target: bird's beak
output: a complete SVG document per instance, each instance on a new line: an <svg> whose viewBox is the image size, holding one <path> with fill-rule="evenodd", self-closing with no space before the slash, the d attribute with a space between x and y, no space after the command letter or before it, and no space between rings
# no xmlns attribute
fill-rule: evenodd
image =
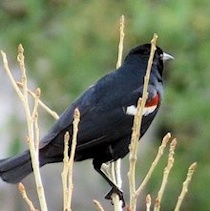
<svg viewBox="0 0 210 211"><path fill-rule="evenodd" d="M163 56L162 57L164 62L168 60L174 59L174 57L169 54L168 54L164 52L163 51Z"/></svg>

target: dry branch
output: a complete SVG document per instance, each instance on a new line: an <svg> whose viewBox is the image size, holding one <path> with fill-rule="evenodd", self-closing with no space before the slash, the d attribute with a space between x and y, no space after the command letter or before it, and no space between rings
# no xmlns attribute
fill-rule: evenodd
<svg viewBox="0 0 210 211"><path fill-rule="evenodd" d="M36 210L31 200L29 199L24 186L22 183L19 183L18 186L19 191L21 194L23 198L29 207L30 211L39 211L37 210Z"/></svg>
<svg viewBox="0 0 210 211"><path fill-rule="evenodd" d="M94 204L95 204L98 211L104 211L104 210L100 202L96 200L93 200Z"/></svg>
<svg viewBox="0 0 210 211"><path fill-rule="evenodd" d="M44 103L39 99L38 98L38 102L40 106L41 107L49 113L53 118L57 120L59 117L57 113L51 109ZM35 93L34 93L29 89L27 90L30 95L35 99L36 97ZM16 83L20 89L23 89L23 84L20 82L16 82Z"/></svg>
<svg viewBox="0 0 210 211"><path fill-rule="evenodd" d="M148 86L150 75L151 70L153 62L154 55L156 50L156 44L158 36L155 33L151 42L151 49L147 67L146 74L144 78L144 82L142 98L141 97L138 101L137 110L136 114L134 118L133 130L131 139L130 150L129 162L130 166L128 174L129 183L130 195L130 209L131 211L135 211L136 209L136 205L137 201L136 194L135 175L136 169L137 153L138 143L140 136L140 131L143 113L143 110L145 106L148 94L147 89L148 91Z"/></svg>
<svg viewBox="0 0 210 211"><path fill-rule="evenodd" d="M121 188L122 184L121 173L120 169L121 167L121 159L119 159L115 162L112 162L111 165L111 175L114 182L117 186L119 188ZM124 16L122 15L120 19L120 29L119 27L120 36L118 48L118 57L116 65L116 68L118 68L121 66L122 62L123 47L124 35ZM112 197L112 201L114 206L114 210L117 211L121 211L122 209L122 202L120 202L119 197L118 195L114 193L111 197Z"/></svg>
<svg viewBox="0 0 210 211"><path fill-rule="evenodd" d="M64 167L63 165L63 170L61 174L62 179L63 193L63 208L64 208L63 210L67 209L68 205L67 203L68 193L68 185L67 181L68 175L68 168L69 170L68 166L69 158L68 154L69 148L69 134L70 133L66 132L64 138L64 154L63 163Z"/></svg>
<svg viewBox="0 0 210 211"><path fill-rule="evenodd" d="M63 210L66 211L70 211L71 209L71 203L73 187L73 165L76 147L78 130L78 126L80 119L80 113L78 109L76 108L74 112L73 131L72 141L71 145L70 154L70 158L68 154L69 150L69 141L70 137L68 132L66 132L64 139L64 157L63 161L64 165L63 170L61 175L62 179L63 189Z"/></svg>
<svg viewBox="0 0 210 211"><path fill-rule="evenodd" d="M2 50L1 52L3 60L4 68L15 90L22 102L24 109L26 117L28 131L28 135L26 138L26 142L28 143L31 157L32 165L32 166L34 173L37 191L38 196L40 204L42 211L47 211L47 206L44 191L42 184L39 168L38 150L36 150L35 149L35 145L37 149L38 149L37 145L39 144L35 143L35 139L37 140L40 138L35 136L39 134L39 132L35 131L35 126L37 129L37 121L36 123L38 116L37 114L38 104L36 101L38 101L40 93L41 92L37 91L36 95L35 105L33 111L33 112L31 112L28 99L28 95L27 91L28 89L27 82L27 78L24 57L24 50L21 44L18 47L18 51L17 60L19 64L22 78L21 79L22 87L22 91L21 91L16 82L9 68L7 59L6 55ZM32 113L33 113L33 117L32 118Z"/></svg>
<svg viewBox="0 0 210 211"><path fill-rule="evenodd" d="M183 201L188 191L188 187L193 175L195 170L197 166L197 164L195 161L193 164L192 163L190 167L189 167L186 180L183 183L182 190L178 198L177 205L176 203L175 211L179 211Z"/></svg>
<svg viewBox="0 0 210 211"><path fill-rule="evenodd" d="M124 36L125 36L124 32L124 28L125 22L124 24L125 20L124 15L122 15L120 19L120 29L119 27L120 36L118 48L118 56L116 66L116 68L119 68L121 66L122 62L123 48Z"/></svg>
<svg viewBox="0 0 210 211"><path fill-rule="evenodd" d="M151 197L149 193L146 197L146 211L150 211L151 205Z"/></svg>
<svg viewBox="0 0 210 211"><path fill-rule="evenodd" d="M168 142L169 142L170 138L171 138L171 134L169 133L167 133L164 137L162 141L162 143L159 148L158 151L158 152L148 172L144 179L139 187L136 192L136 197L140 197L139 196L146 185L151 177L152 174L155 168L163 154Z"/></svg>
<svg viewBox="0 0 210 211"><path fill-rule="evenodd" d="M17 94L21 100L22 102L23 100L23 95L19 88L18 87L15 80L14 79L14 78L10 70L8 63L7 57L5 52L1 51L1 56L2 54L4 68L9 78L11 83Z"/></svg>
<svg viewBox="0 0 210 211"><path fill-rule="evenodd" d="M159 211L161 206L161 203L163 195L164 192L168 181L169 174L173 166L174 162L174 153L177 142L176 139L173 139L170 145L169 153L168 158L168 162L166 168L165 166L162 182L160 189L158 193L158 195L155 201L154 211Z"/></svg>
<svg viewBox="0 0 210 211"><path fill-rule="evenodd" d="M26 71L24 59L24 50L21 44L18 47L18 53L17 60L19 64L21 71L22 75L23 93L23 101L22 101L25 112L27 124L28 132L28 141L31 158L35 179L38 197L39 198L40 206L42 211L48 211L45 197L44 190L42 183L39 166L38 148L38 146L36 151L35 146L35 138L39 139L39 137L35 137L35 133L39 134L35 132L34 125L34 120L32 116L32 111L31 113L29 104L28 95L28 91L27 93L28 85ZM39 99L40 92L39 95L37 93L36 96L35 105L33 111L34 114L37 114L38 104L38 100L36 100Z"/></svg>

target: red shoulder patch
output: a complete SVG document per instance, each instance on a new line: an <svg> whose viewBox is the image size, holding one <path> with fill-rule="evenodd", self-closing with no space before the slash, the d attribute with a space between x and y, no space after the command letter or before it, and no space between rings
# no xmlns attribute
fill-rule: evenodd
<svg viewBox="0 0 210 211"><path fill-rule="evenodd" d="M157 92L156 95L150 100L146 103L145 107L157 106L159 102L160 98L159 100L159 95Z"/></svg>

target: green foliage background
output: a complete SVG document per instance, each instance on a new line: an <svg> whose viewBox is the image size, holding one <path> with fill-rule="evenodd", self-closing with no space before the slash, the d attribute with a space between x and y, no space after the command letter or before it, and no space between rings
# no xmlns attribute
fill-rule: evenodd
<svg viewBox="0 0 210 211"><path fill-rule="evenodd" d="M12 0L0 0L0 48L7 52L10 62L15 62L17 44L22 43L25 49L26 60L30 76L42 90L42 97L49 106L60 113L87 87L100 77L115 67L117 54L119 18L123 13L126 19L124 55L132 47L142 43L149 42L155 31L159 36L158 45L166 51L174 56L175 60L169 65L165 74L165 96L161 112L156 122L157 126L154 147L151 151L154 155L162 137L168 130L178 139L178 146L175 157L176 161L166 192L163 203L163 210L171 210L175 203L188 167L194 161L198 161L198 167L190 186L189 193L185 201L183 210L210 210L210 202L209 198L210 192L210 158L209 154L210 144L210 88L209 84L210 76L210 0L188 0L184 1L180 0L172 1L167 0L117 1L105 1L91 0L87 1L63 0L33 0L29 1L23 0L16 1ZM155 198L161 180L162 170L157 170L148 188ZM145 162L153 159L148 156L144 156Z"/></svg>

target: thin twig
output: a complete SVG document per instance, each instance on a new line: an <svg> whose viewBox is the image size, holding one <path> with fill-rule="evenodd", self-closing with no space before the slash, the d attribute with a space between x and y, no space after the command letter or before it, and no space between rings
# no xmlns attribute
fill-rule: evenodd
<svg viewBox="0 0 210 211"><path fill-rule="evenodd" d="M64 137L64 157L63 161L64 165L63 170L61 176L62 176L63 192L63 210L66 211L70 211L71 209L71 203L73 187L73 163L75 154L77 139L78 130L78 126L80 119L80 113L78 109L76 108L74 112L73 131L72 143L71 144L70 157L68 156L69 150L69 138L70 140L69 132L66 132L65 136Z"/></svg>
<svg viewBox="0 0 210 211"><path fill-rule="evenodd" d="M183 201L188 191L188 187L193 175L195 170L197 166L197 164L195 161L193 164L192 163L190 167L189 167L186 180L183 183L182 190L178 198L176 206L174 211L179 211Z"/></svg>
<svg viewBox="0 0 210 211"><path fill-rule="evenodd" d="M93 200L94 204L95 204L98 211L104 211L104 210L100 202L96 200Z"/></svg>
<svg viewBox="0 0 210 211"><path fill-rule="evenodd" d="M40 98L41 92L41 91L38 87L35 91L35 95L34 102L35 100L34 104L34 108L32 114L32 118L34 122L35 136L34 144L35 148L35 150L37 154L36 156L38 157L39 155L39 138L40 140L39 133L38 118L38 104L39 106L38 102Z"/></svg>
<svg viewBox="0 0 210 211"><path fill-rule="evenodd" d="M75 154L77 141L78 127L80 119L80 114L79 109L76 108L74 112L73 130L73 135L71 149L70 157L69 162L69 175L68 179L69 189L69 193L68 197L67 202L70 207L70 211L71 209L72 192L73 190L73 165Z"/></svg>
<svg viewBox="0 0 210 211"><path fill-rule="evenodd" d="M162 182L160 189L158 193L158 195L155 201L154 211L158 211L160 210L162 198L166 187L169 175L170 172L173 166L174 162L174 156L175 148L177 143L176 139L173 139L170 145L169 153L168 158L168 162L166 168L165 166Z"/></svg>
<svg viewBox="0 0 210 211"><path fill-rule="evenodd" d="M63 165L63 170L61 174L62 179L63 193L63 210L65 211L67 209L68 205L67 206L68 190L68 184L67 180L68 176L68 170L69 170L68 166L69 158L68 154L69 148L69 141L70 135L69 137L69 132L66 132L64 138L64 152L63 163L64 167Z"/></svg>
<svg viewBox="0 0 210 211"><path fill-rule="evenodd" d="M137 157L137 151L138 141L140 137L140 131L143 113L143 110L145 106L148 94L147 89L148 91L148 86L150 75L151 70L153 62L154 55L156 50L156 44L158 36L155 33L152 40L151 41L151 49L147 67L146 74L144 78L144 83L142 96L143 97L138 100L137 110L136 114L134 118L133 130L131 139L130 150L130 158L129 156L130 163L129 161L130 166L128 176L129 181L130 197L130 207L131 211L135 211L136 209L136 204L137 200L136 195L135 174Z"/></svg>
<svg viewBox="0 0 210 211"><path fill-rule="evenodd" d="M146 185L151 177L152 174L155 168L163 154L167 144L169 141L171 137L171 134L169 133L167 133L164 137L162 141L162 143L159 148L158 151L158 152L148 172L138 189L136 191L136 197L138 197L139 196Z"/></svg>
<svg viewBox="0 0 210 211"><path fill-rule="evenodd" d="M15 80L14 79L14 78L11 73L8 63L7 57L5 52L1 51L1 56L2 54L4 68L10 80L12 85L13 85L13 87L15 90L17 94L21 100L22 101L24 100L23 95L23 94L18 87Z"/></svg>
<svg viewBox="0 0 210 211"><path fill-rule="evenodd" d="M57 113L49 108L46 104L44 104L39 98L38 102L40 106L41 107L49 113L53 118L57 120L58 118L59 120L59 117ZM36 97L36 95L29 89L27 90L30 95L35 99ZM22 89L23 89L23 84L20 82L16 82L17 86Z"/></svg>
<svg viewBox="0 0 210 211"><path fill-rule="evenodd" d="M48 211L43 187L40 172L39 165L39 161L38 154L35 149L34 142L35 142L34 135L34 120L31 113L29 105L27 89L28 89L26 71L24 59L24 50L21 44L18 47L18 53L17 60L19 64L21 71L22 75L23 93L23 100L22 100L27 122L28 132L28 141L32 164L33 169L34 173L37 191L41 209L43 211ZM35 105L34 112L35 113L37 112L37 108Z"/></svg>
<svg viewBox="0 0 210 211"><path fill-rule="evenodd" d="M44 194L43 186L42 185L41 178L39 170L38 149L39 139L38 119L38 114L37 109L39 104L49 113L56 119L58 119L58 115L53 111L50 109L39 99L40 95L40 90L38 89L37 88L36 93L34 93L28 89L27 84L27 80L25 64L24 57L24 50L21 44L18 47L18 53L17 60L19 64L21 70L22 76L22 81L18 83L19 82L16 82L10 70L6 54L2 51L1 52L1 56L2 54L4 68L17 94L21 100L23 104L26 116L27 123L28 127L28 137L26 137L26 140L29 145L29 147L31 155L32 165L34 172L36 183L37 191L40 203L40 205L43 211L47 210L46 200ZM27 92L28 92L34 97L35 101L33 112L30 111Z"/></svg>
<svg viewBox="0 0 210 211"><path fill-rule="evenodd" d="M29 207L30 211L37 211L34 206L31 200L29 199L24 186L22 183L19 183L18 186L19 191L21 194L23 198Z"/></svg>
<svg viewBox="0 0 210 211"><path fill-rule="evenodd" d="M120 32L120 36L118 48L118 57L116 65L116 69L117 69L121 66L122 62L123 47L124 35L125 37L124 30L124 15L122 15L120 19L120 26L119 30ZM111 173L113 181L114 181L118 188L121 188L122 184L121 173L120 168L121 170L121 159L119 159L115 162L112 162L111 165L111 169L112 173ZM114 193L111 197L112 197L112 201L114 206L114 210L117 211L121 211L122 209L122 202L120 202L119 197L118 195Z"/></svg>
<svg viewBox="0 0 210 211"><path fill-rule="evenodd" d="M5 52L1 51L1 56L2 54L4 68L13 86L13 87L21 100L21 101L25 100L23 98L23 94L20 89L20 88L23 89L23 85L22 82L16 82L14 79L14 78L11 73L8 63L7 57ZM39 99L38 101L41 107L44 109L52 116L56 119L60 118L59 117L55 111L53 111L48 107ZM34 93L29 89L28 90L28 91L33 98L35 98L36 97Z"/></svg>
<svg viewBox="0 0 210 211"><path fill-rule="evenodd" d="M31 119L34 119L37 113L38 109L38 101L40 97L41 93L41 89L39 88L37 88L34 93L35 96L34 101L34 106L31 117L33 118Z"/></svg>
<svg viewBox="0 0 210 211"><path fill-rule="evenodd" d="M122 64L122 63L123 47L124 38L125 34L124 31L125 19L123 14L120 19L120 26L119 30L120 32L120 36L118 48L118 56L116 66L117 70Z"/></svg>
<svg viewBox="0 0 210 211"><path fill-rule="evenodd" d="M17 94L21 100L22 101L25 112L27 123L28 131L28 135L26 138L26 140L29 145L30 154L31 154L32 165L34 172L37 191L38 196L40 204L42 211L47 211L47 208L46 201L42 184L41 179L39 168L38 151L38 149L36 153L35 147L35 137L34 135L38 136L39 132L37 130L34 134L34 127L38 128L37 121L37 109L38 105L35 101L34 113L33 111L34 116L32 118L32 116L29 105L27 91L27 80L25 64L24 57L24 50L21 44L18 47L18 53L17 60L19 64L21 72L22 78L22 93L16 82L9 68L7 59L6 55L2 50L1 52L3 60L4 68ZM33 94L36 95L36 99L40 98L37 94ZM36 137L37 141L38 143L38 137ZM35 123L36 121L35 126L34 125L34 121ZM36 143L36 147L38 144Z"/></svg>
<svg viewBox="0 0 210 211"><path fill-rule="evenodd" d="M116 183L120 189L122 187L122 183L121 172L121 159L118 159L115 166L116 178Z"/></svg>
<svg viewBox="0 0 210 211"><path fill-rule="evenodd" d="M150 211L151 205L151 197L149 193L146 197L146 211Z"/></svg>

